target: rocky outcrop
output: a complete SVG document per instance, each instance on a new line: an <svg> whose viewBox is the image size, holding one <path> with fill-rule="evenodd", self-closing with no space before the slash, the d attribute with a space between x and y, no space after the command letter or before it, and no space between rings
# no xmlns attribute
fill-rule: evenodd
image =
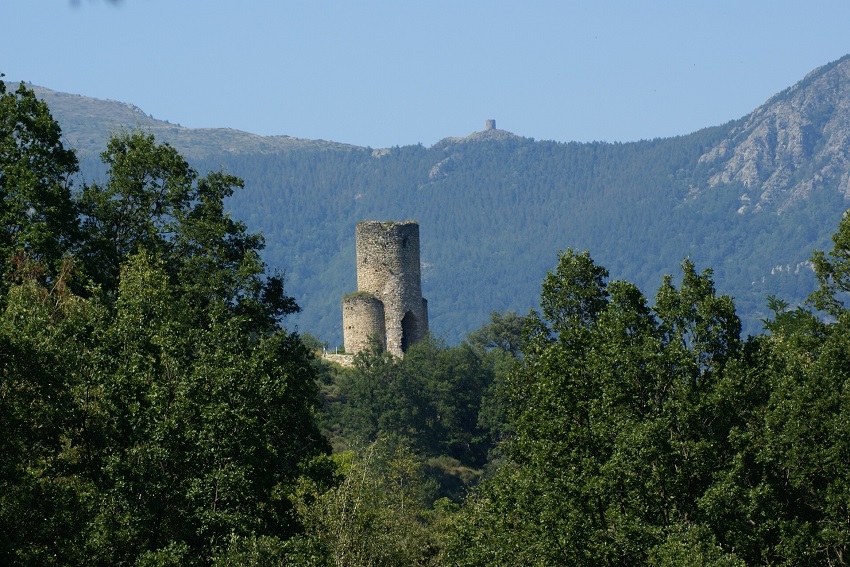
<svg viewBox="0 0 850 567"><path fill-rule="evenodd" d="M521 140L525 138L504 130L494 129L486 129L482 131L475 132L465 137L451 137L443 139L438 145L443 143L448 144L454 144L474 142L500 141L514 139Z"/></svg>
<svg viewBox="0 0 850 567"><path fill-rule="evenodd" d="M726 185L736 185L742 188L740 213L770 211L781 213L785 208L819 190L839 191L850 201L850 56L815 70L794 86L775 96L741 121L732 131L730 136L702 155L698 162L711 169L707 187L699 188L695 193Z"/></svg>

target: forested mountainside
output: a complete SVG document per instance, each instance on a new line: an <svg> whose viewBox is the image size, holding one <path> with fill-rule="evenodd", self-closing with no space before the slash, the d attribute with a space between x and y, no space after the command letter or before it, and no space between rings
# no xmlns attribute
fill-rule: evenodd
<svg viewBox="0 0 850 567"><path fill-rule="evenodd" d="M271 158L230 162L249 171L283 172L273 190L242 190L242 179L216 171L199 173L171 146L142 131L112 135L102 156L109 169L90 166L86 175L103 181L74 185L79 165L45 103L24 85L10 93L0 82L0 429L0 565L335 565L850 565L850 403L850 215L842 216L830 244L796 267L779 266L760 285L814 275L814 291L798 309L781 296L765 297L764 332L743 339L735 303L692 257L657 282L654 300L623 278L623 266L646 278L669 255L736 256L740 266L819 237L819 217L842 213L843 194L834 182L814 183L802 197L740 204L771 176L735 180L713 156L724 140L730 157L745 149L750 119L683 138L625 145L540 143L496 130L437 145L377 151L329 146L321 161L309 141ZM284 217L277 252L294 265L292 287L314 285L328 273L298 271L318 257L343 259L348 227L326 220L369 212L396 215L406 204L442 227L428 266L433 279L467 278L432 288L436 294L467 286L463 299L535 277L527 267L544 260L549 235L607 246L618 272L610 271L584 250L558 252L540 286L539 308L524 316L498 311L457 345L429 336L397 358L374 342L343 366L318 355L320 343L283 327L297 305L260 257L263 239L227 214L230 205L249 217L264 206ZM781 155L788 150L768 136L761 155ZM347 188L316 204L305 192ZM315 248L280 252L280 242Z"/></svg>
<svg viewBox="0 0 850 567"><path fill-rule="evenodd" d="M423 292L429 301L432 332L453 342L484 323L492 309L526 311L536 304L541 280L564 248L588 249L599 262L652 296L664 273L675 273L681 260L689 257L699 269L712 267L717 289L734 297L746 332L757 333L767 312L766 298L772 294L796 305L812 291L815 282L808 261L813 249L824 249L847 204L850 117L849 58L844 58L816 70L745 117L684 136L631 143L566 143L535 140L499 130L477 132L465 138L448 138L430 147L412 146L376 149L279 137L264 138L230 130L192 130L154 120L130 105L42 91L70 144L79 148L85 176L93 180L100 173L94 154L117 127L142 128L179 149L200 172L221 168L245 180L245 188L228 201L233 215L266 237L265 261L286 274L287 288L304 311L289 322L335 346L341 343L341 296L355 289L354 226L359 220L416 220L420 222L423 270Z"/></svg>

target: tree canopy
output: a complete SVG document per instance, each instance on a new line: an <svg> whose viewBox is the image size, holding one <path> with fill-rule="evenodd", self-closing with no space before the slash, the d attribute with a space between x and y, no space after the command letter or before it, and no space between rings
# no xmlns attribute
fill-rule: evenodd
<svg viewBox="0 0 850 567"><path fill-rule="evenodd" d="M298 336L281 327L281 317L298 310L294 300L284 293L282 277L267 274L259 253L264 241L225 213L224 201L242 182L220 171L200 177L173 148L139 132L119 134L112 139L102 157L110 169L107 183L86 186L73 197L67 176L75 170L74 153L62 148L59 129L44 106L23 85L14 95L3 93L0 168L4 229L0 251L5 273L0 316L0 427L5 432L0 447L0 562L7 564L209 564L246 541L283 542L301 529L288 496L302 477L321 482L329 468L319 464L329 447L316 426L314 409L317 398L315 363Z"/></svg>
<svg viewBox="0 0 850 567"><path fill-rule="evenodd" d="M716 291L713 272L685 259L678 275L664 276L653 300L631 282L616 279L586 251L564 250L541 284L540 309L529 313L493 312L488 323L455 346L430 336L396 359L375 344L345 369L315 358L300 336L284 328L284 318L299 310L279 274L269 274L260 255L265 240L228 215L225 201L242 188L241 180L225 172L197 173L175 149L142 132L116 134L102 154L108 177L72 190L77 164L49 110L24 86L11 93L0 83L0 519L0 563L7 565L757 565L845 565L850 562L850 324L850 220L841 220L829 251L813 253L812 263L819 285L807 304L792 307L784 298L768 296L765 332L744 339L733 299Z"/></svg>

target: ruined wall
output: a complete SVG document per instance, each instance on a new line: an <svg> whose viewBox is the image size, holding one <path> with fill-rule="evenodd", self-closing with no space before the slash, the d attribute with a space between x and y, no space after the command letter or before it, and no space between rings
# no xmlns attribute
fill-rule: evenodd
<svg viewBox="0 0 850 567"><path fill-rule="evenodd" d="M378 298L371 294L363 292L357 292L343 298L343 338L346 352L353 354L367 347L370 340L374 337L380 342L382 347L386 348L385 313L383 304Z"/></svg>
<svg viewBox="0 0 850 567"><path fill-rule="evenodd" d="M428 331L427 302L422 298L419 244L419 226L415 221L393 222L365 221L356 225L356 259L358 292L366 292L379 300L383 307L384 317L384 344L388 351L401 357L409 346L425 337ZM360 349L354 344L364 332L347 328L344 300L344 335L346 352L355 352ZM353 316L366 307L352 306L350 311Z"/></svg>

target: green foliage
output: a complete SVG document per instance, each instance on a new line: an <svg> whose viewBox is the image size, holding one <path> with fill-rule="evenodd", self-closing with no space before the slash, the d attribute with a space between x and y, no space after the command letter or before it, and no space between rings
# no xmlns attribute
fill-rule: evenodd
<svg viewBox="0 0 850 567"><path fill-rule="evenodd" d="M175 149L167 145L157 145L152 136L137 132L121 134L110 139L101 159L108 167L108 180L103 186L93 185L84 188L81 197L82 209L86 219L85 228L88 234L88 254L91 258L91 269L97 283L105 286L116 279L123 259L143 249L158 254L165 253L170 235L176 232L178 223L196 196L193 186L197 175Z"/></svg>
<svg viewBox="0 0 850 567"><path fill-rule="evenodd" d="M112 416L83 441L93 454L103 498L93 520L102 538L121 555L106 556L115 562L167 546L186 544L192 557L208 555L231 536L292 535L294 528L285 496L301 473L299 462L324 450L324 444L312 420L311 406L316 394L308 351L295 337L283 332L251 338L239 316L228 316L224 304L208 305L207 314L213 317L200 327L192 316L195 306L175 302L164 268L145 253L130 258L121 273L114 322L105 330L91 356L100 362L93 387L98 388L102 414Z"/></svg>
<svg viewBox="0 0 850 567"><path fill-rule="evenodd" d="M429 337L396 360L376 344L356 356L354 369L342 369L312 357L322 341L285 331L280 320L298 309L279 276L268 276L260 254L264 241L226 213L225 203L243 183L222 171L200 177L175 150L141 134L121 134L104 153L110 176L104 184L85 186L76 210L66 177L76 166L47 110L23 86L13 95L0 91L4 276L0 308L0 563L6 565L517 565L846 565L850 556L850 404L849 222L841 221L830 253L815 252L812 262L820 285L810 302L822 315L774 295L767 296L766 335L740 340L741 324L731 299L715 291L713 272L683 261L680 279L664 276L652 307L636 284L608 278L608 272L584 252L565 251L543 281L539 313L492 312L489 323L455 347ZM325 401L321 423L341 451L332 457L314 418L320 387ZM508 139L519 172L523 154L545 147ZM452 156L444 165L453 175L472 176L477 169ZM412 165L423 148L394 149L402 163ZM503 154L484 144L472 152L486 161ZM570 158L593 163L591 148L581 146ZM593 151L619 151L600 144ZM363 165L355 151L346 158Z"/></svg>
<svg viewBox="0 0 850 567"><path fill-rule="evenodd" d="M837 253L829 260L826 282L813 300L836 318L833 323L820 322L814 314L771 296L768 303L775 317L764 322L772 334L740 342L740 326L730 298L716 295L709 270L698 275L691 262L684 262L680 287L665 277L651 310L636 287L624 282L605 282L604 271L585 255L566 253L544 283L542 302L546 312L528 317L522 362L509 377L505 390L513 430L504 447L505 460L451 519L443 551L449 563L460 565L649 564L654 565L847 564L850 529L846 525L848 494L847 406L844 394L850 372L849 316L835 296L847 292L838 284L845 260Z"/></svg>
<svg viewBox="0 0 850 567"><path fill-rule="evenodd" d="M518 315L513 311L508 311L503 314L497 311L493 311L490 316L490 323L468 335L467 342L479 352L500 351L514 357L520 357L522 346L522 331L524 324L524 318Z"/></svg>
<svg viewBox="0 0 850 567"><path fill-rule="evenodd" d="M815 251L812 258L814 268L819 284L818 290L813 293L811 299L816 308L827 312L835 318L845 311L844 302L850 289L850 217L845 213L839 224L838 230L833 237L833 250L827 254L822 251Z"/></svg>
<svg viewBox="0 0 850 567"><path fill-rule="evenodd" d="M673 529L662 544L653 550L648 560L648 565L660 567L745 567L747 564L732 553L726 552L722 547L718 545L712 533L704 527L689 526L683 529Z"/></svg>
<svg viewBox="0 0 850 567"><path fill-rule="evenodd" d="M781 303L774 302L776 316L766 324L772 335L756 342L752 362L746 372L761 382L758 403L743 426L729 437L737 451L733 464L719 474L716 487L706 493L702 506L714 522L723 527L723 537L745 560L808 565L847 564L850 531L846 525L848 494L847 427L848 413L844 393L847 389L850 345L847 340L847 316L841 300L833 295L845 293L829 275L811 301L838 319L831 323L823 323L811 312L801 309L786 311ZM843 269L839 255L833 255L827 273L840 274ZM823 254L816 253L814 260L820 276L824 274Z"/></svg>
<svg viewBox="0 0 850 567"><path fill-rule="evenodd" d="M431 337L409 348L403 359L397 359L382 349L377 343L355 355L355 368L339 376L338 397L327 411L336 417L333 422L339 424L338 436L343 440L342 445L354 446L371 443L381 438L404 439L418 455L428 458L446 456L472 468L480 468L485 464L491 441L487 431L479 422L482 406L494 379L494 367L484 355L466 344L451 348ZM443 467L442 471L453 470L457 467Z"/></svg>
<svg viewBox="0 0 850 567"><path fill-rule="evenodd" d="M696 501L709 485L716 466L723 462L728 420L720 419L715 377L740 353L734 309L729 298L715 296L709 273L698 275L690 262L683 263L682 285L677 289L668 277L660 288L655 308L650 310L638 289L630 283L606 281L607 272L592 261L587 253L566 252L544 282L541 303L543 314L529 317L522 363L510 377L507 393L514 432L505 449L508 460L468 505L473 516L470 529L461 530L457 561L473 564L581 564L646 563L651 550L664 543L665 529L688 526L701 515Z"/></svg>
<svg viewBox="0 0 850 567"><path fill-rule="evenodd" d="M346 369L325 366L321 380L324 405L320 418L323 429L338 452L386 439L408 445L422 461L431 500L446 496L459 502L468 489L479 481L500 439L506 435L505 408L499 395L507 370L518 359L504 349L521 341L514 314L494 316L499 322L477 332L471 342L452 347L430 337L412 346L402 359L394 358L376 342L356 355L354 368ZM508 341L493 348L478 341L495 333Z"/></svg>
<svg viewBox="0 0 850 567"><path fill-rule="evenodd" d="M265 278L265 267L258 254L265 244L261 236L248 233L244 224L233 220L225 211L224 202L242 183L240 179L220 172L201 178L172 147L156 144L152 136L136 132L112 138L102 158L109 167L109 182L85 187L81 197L87 239L84 254L88 270L95 282L107 292L113 291L122 262L130 255L146 250L162 259L172 282L178 282L186 298L205 308L212 302L223 301L228 308L233 308L259 330L273 330L279 317L298 311L295 301L283 293L283 279L279 276Z"/></svg>
<svg viewBox="0 0 850 567"><path fill-rule="evenodd" d="M91 362L86 355L91 349L90 329L102 320L104 312L97 304L73 295L68 289L67 270L54 286L47 288L33 278L10 287L3 303L5 307L0 316L0 427L4 433L0 443L0 563L9 565L22 564L58 565L83 563L88 555L80 540L85 524L92 486L89 480L77 473L86 463L87 455L75 441L77 435L88 426L81 414L80 406L89 400L83 377L89 372Z"/></svg>
<svg viewBox="0 0 850 567"><path fill-rule="evenodd" d="M379 439L356 454L350 452L338 454L337 460L342 478L337 486L324 492L318 491L310 484L303 485L298 495L297 508L304 523L313 553L324 557L322 564L350 567L361 566L434 565L435 543L423 516L425 509L420 466L413 454L405 446Z"/></svg>
<svg viewBox="0 0 850 567"><path fill-rule="evenodd" d="M157 145L149 135L133 134L113 139L104 157L111 167L108 184L85 187L81 199L85 216L77 273L83 283L73 283L74 263L68 259L48 278L42 276L50 259L35 248L22 247L16 267L16 280L4 295L0 317L1 424L6 432L0 456L0 559L5 564L96 564L185 565L252 561L257 565L282 556L283 543L301 530L289 497L303 477L320 484L328 471L309 464L329 448L315 425L316 365L299 337L280 328L280 318L298 308L284 292L281 277L268 277L259 255L263 240L225 214L223 202L242 181L219 172L200 178L172 148ZM68 247L54 257L76 252Z"/></svg>
<svg viewBox="0 0 850 567"><path fill-rule="evenodd" d="M78 171L78 163L74 152L64 147L61 140L61 130L45 103L37 99L32 90L21 84L15 92L7 92L5 83L0 80L0 275L2 279L0 290L4 290L14 268L13 257L17 254L42 262L41 268L48 277L60 269L63 256L74 246L78 237L78 225L77 212L71 198L71 176Z"/></svg>
<svg viewBox="0 0 850 567"><path fill-rule="evenodd" d="M595 265L586 250L581 254L576 254L572 250L568 250L560 256L556 272L549 272L543 282L541 297L541 307L544 317L550 321L553 332L558 333L574 331L592 324L600 311L606 305L607 295L605 289L605 281L608 276L608 271Z"/></svg>

